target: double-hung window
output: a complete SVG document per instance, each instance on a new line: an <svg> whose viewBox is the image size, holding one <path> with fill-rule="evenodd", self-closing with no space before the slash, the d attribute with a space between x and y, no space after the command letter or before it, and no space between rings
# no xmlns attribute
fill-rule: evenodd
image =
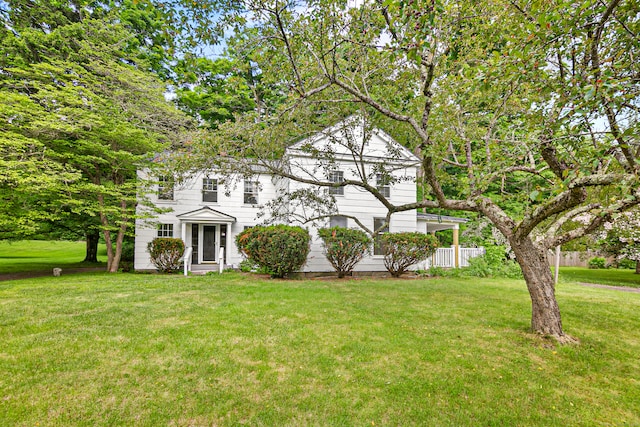
<svg viewBox="0 0 640 427"><path fill-rule="evenodd" d="M253 205L258 204L258 183L254 181L244 181L244 204L249 204Z"/></svg>
<svg viewBox="0 0 640 427"><path fill-rule="evenodd" d="M166 176L160 176L158 179L158 200L174 200L174 181L172 177Z"/></svg>
<svg viewBox="0 0 640 427"><path fill-rule="evenodd" d="M380 240L380 236L384 233L389 232L389 225L386 221L386 218L374 218L374 231L379 232L376 235L374 243L374 255L385 255L385 250L384 246ZM381 227L384 225L383 229Z"/></svg>
<svg viewBox="0 0 640 427"><path fill-rule="evenodd" d="M159 224L157 231L157 237L173 237L173 224Z"/></svg>
<svg viewBox="0 0 640 427"><path fill-rule="evenodd" d="M347 218L344 216L337 215L335 216L331 216L330 219L330 227L340 227L347 228Z"/></svg>
<svg viewBox="0 0 640 427"><path fill-rule="evenodd" d="M202 202L217 202L218 196L218 180L209 178L203 178L202 193Z"/></svg>
<svg viewBox="0 0 640 427"><path fill-rule="evenodd" d="M334 183L340 183L344 182L344 175L343 171L330 171L328 177L329 182ZM329 194L336 195L344 195L344 185L339 187L329 187Z"/></svg>
<svg viewBox="0 0 640 427"><path fill-rule="evenodd" d="M382 173L377 173L376 176L376 185L377 189L381 194L383 196L386 198L390 198L390 184L389 186L390 179L388 176Z"/></svg>

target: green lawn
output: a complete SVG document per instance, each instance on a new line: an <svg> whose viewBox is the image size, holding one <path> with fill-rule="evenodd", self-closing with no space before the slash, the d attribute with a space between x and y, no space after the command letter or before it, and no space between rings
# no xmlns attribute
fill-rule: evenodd
<svg viewBox="0 0 640 427"><path fill-rule="evenodd" d="M325 425L366 426L379 425L507 426L640 425L640 372L637 365L640 346L640 295L560 283L557 290L567 332L582 339L581 345L560 347L527 332L531 306L523 281L465 278L407 280L282 281L251 278L236 274L194 277L100 273L0 282L0 425L83 425L196 426L213 425Z"/></svg>
<svg viewBox="0 0 640 427"><path fill-rule="evenodd" d="M577 282L608 285L634 287L640 287L640 275L635 274L635 270L629 269L592 269L577 267L560 267L560 280L567 282Z"/></svg>
<svg viewBox="0 0 640 427"><path fill-rule="evenodd" d="M85 242L53 241L26 240L24 241L0 241L0 274L8 273L27 272L50 270L55 267L65 268L88 267L95 267L96 264L82 262L85 257ZM99 246L98 260L106 261L106 249L104 245Z"/></svg>

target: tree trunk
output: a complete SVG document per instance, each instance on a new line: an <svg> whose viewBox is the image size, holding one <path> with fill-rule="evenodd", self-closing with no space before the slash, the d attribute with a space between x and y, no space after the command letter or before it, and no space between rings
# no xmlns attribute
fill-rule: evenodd
<svg viewBox="0 0 640 427"><path fill-rule="evenodd" d="M111 272L111 267L113 263L114 256L112 238L111 240L111 235L110 231L105 229L103 232L104 237L106 246L107 254L107 271Z"/></svg>
<svg viewBox="0 0 640 427"><path fill-rule="evenodd" d="M546 249L536 246L528 236L520 240L511 239L510 243L524 276L532 303L532 311L531 328L533 332L553 337L560 343L568 343L575 342L575 339L565 334L563 330L560 312L555 295L554 283L549 262L547 256Z"/></svg>
<svg viewBox="0 0 640 427"><path fill-rule="evenodd" d="M122 200L120 204L122 214L122 218L120 226L117 233L116 238L115 245L116 243L115 253L111 253L108 269L109 272L113 273L118 272L120 259L121 259L123 243L127 228L127 218L126 214L127 210L127 206L126 201Z"/></svg>
<svg viewBox="0 0 640 427"><path fill-rule="evenodd" d="M95 229L91 229L86 232L86 253L84 262L98 263L97 257L98 247L100 235L99 230Z"/></svg>
<svg viewBox="0 0 640 427"><path fill-rule="evenodd" d="M635 274L640 274L640 261L637 261L636 263Z"/></svg>
<svg viewBox="0 0 640 427"><path fill-rule="evenodd" d="M108 271L113 273L118 272L120 259L122 254L122 246L125 234L121 229L116 236L116 247L114 255L113 253L113 258L109 266L109 270Z"/></svg>

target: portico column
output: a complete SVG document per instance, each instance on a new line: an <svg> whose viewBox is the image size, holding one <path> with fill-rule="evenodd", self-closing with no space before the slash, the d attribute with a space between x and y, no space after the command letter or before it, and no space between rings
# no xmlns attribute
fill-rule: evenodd
<svg viewBox="0 0 640 427"><path fill-rule="evenodd" d="M455 266L457 269L460 265L459 242L459 225L455 224L453 228L453 244L455 260Z"/></svg>
<svg viewBox="0 0 640 427"><path fill-rule="evenodd" d="M186 222L182 221L181 222L181 238L186 248Z"/></svg>

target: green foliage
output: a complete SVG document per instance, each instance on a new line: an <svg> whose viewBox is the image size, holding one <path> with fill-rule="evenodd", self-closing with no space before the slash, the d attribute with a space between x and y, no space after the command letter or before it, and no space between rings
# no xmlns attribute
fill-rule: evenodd
<svg viewBox="0 0 640 427"><path fill-rule="evenodd" d="M385 251L384 262L386 269L390 272L393 277L399 277L412 265L426 259L435 252L438 246L438 239L433 235L416 232L405 232L403 233L385 233L380 236L380 241Z"/></svg>
<svg viewBox="0 0 640 427"><path fill-rule="evenodd" d="M133 241L134 240L125 240L122 244L122 255L120 259L123 261L132 262L134 261L135 249L135 245Z"/></svg>
<svg viewBox="0 0 640 427"><path fill-rule="evenodd" d="M151 261L157 268L160 272L167 273L174 273L180 271L181 259L184 253L184 242L178 238L156 238L149 243L147 248L150 255Z"/></svg>
<svg viewBox="0 0 640 427"><path fill-rule="evenodd" d="M485 255L469 259L469 266L464 268L459 269L461 276L483 277L502 277L506 278L519 279L523 278L522 270L516 261L507 259L506 254L506 247L499 245L485 247Z"/></svg>
<svg viewBox="0 0 640 427"><path fill-rule="evenodd" d="M602 269L607 268L607 266L606 259L602 257L596 257L592 258L588 261L588 265L590 269Z"/></svg>
<svg viewBox="0 0 640 427"><path fill-rule="evenodd" d="M635 269L636 267L636 261L631 260L627 258L622 258L617 261L617 268L622 269Z"/></svg>
<svg viewBox="0 0 640 427"><path fill-rule="evenodd" d="M3 33L0 48L0 92L4 100L0 105L0 121L4 123L0 146L0 222L1 236L13 238L35 234L43 223L74 223L81 230L90 218L93 227L99 226L107 242L110 271L117 271L119 260L111 249L112 243L120 244L133 224L138 191L143 183L137 182L136 169L149 164L153 154L166 149L189 125L189 119L164 99L165 84L155 75L147 71L151 66L146 61L147 54L136 48L134 26L129 20L105 18L86 1L75 4L43 2L43 17L61 12L60 21L52 22L47 31L31 27L20 10L11 10L16 21L6 23L16 31ZM146 32L143 40L151 40ZM94 10L100 19L90 14ZM13 5L24 3L16 0Z"/></svg>
<svg viewBox="0 0 640 427"><path fill-rule="evenodd" d="M247 258L267 271L273 278L282 278L300 269L306 261L310 248L310 236L307 230L297 226L279 225L271 226L257 226L246 229L236 236L236 244L238 248Z"/></svg>
<svg viewBox="0 0 640 427"><path fill-rule="evenodd" d="M318 230L318 234L322 240L326 258L327 258L333 267L338 273L338 277L341 278L350 273L358 262L370 251L371 239L362 230L339 227L333 227L331 228L322 228Z"/></svg>

